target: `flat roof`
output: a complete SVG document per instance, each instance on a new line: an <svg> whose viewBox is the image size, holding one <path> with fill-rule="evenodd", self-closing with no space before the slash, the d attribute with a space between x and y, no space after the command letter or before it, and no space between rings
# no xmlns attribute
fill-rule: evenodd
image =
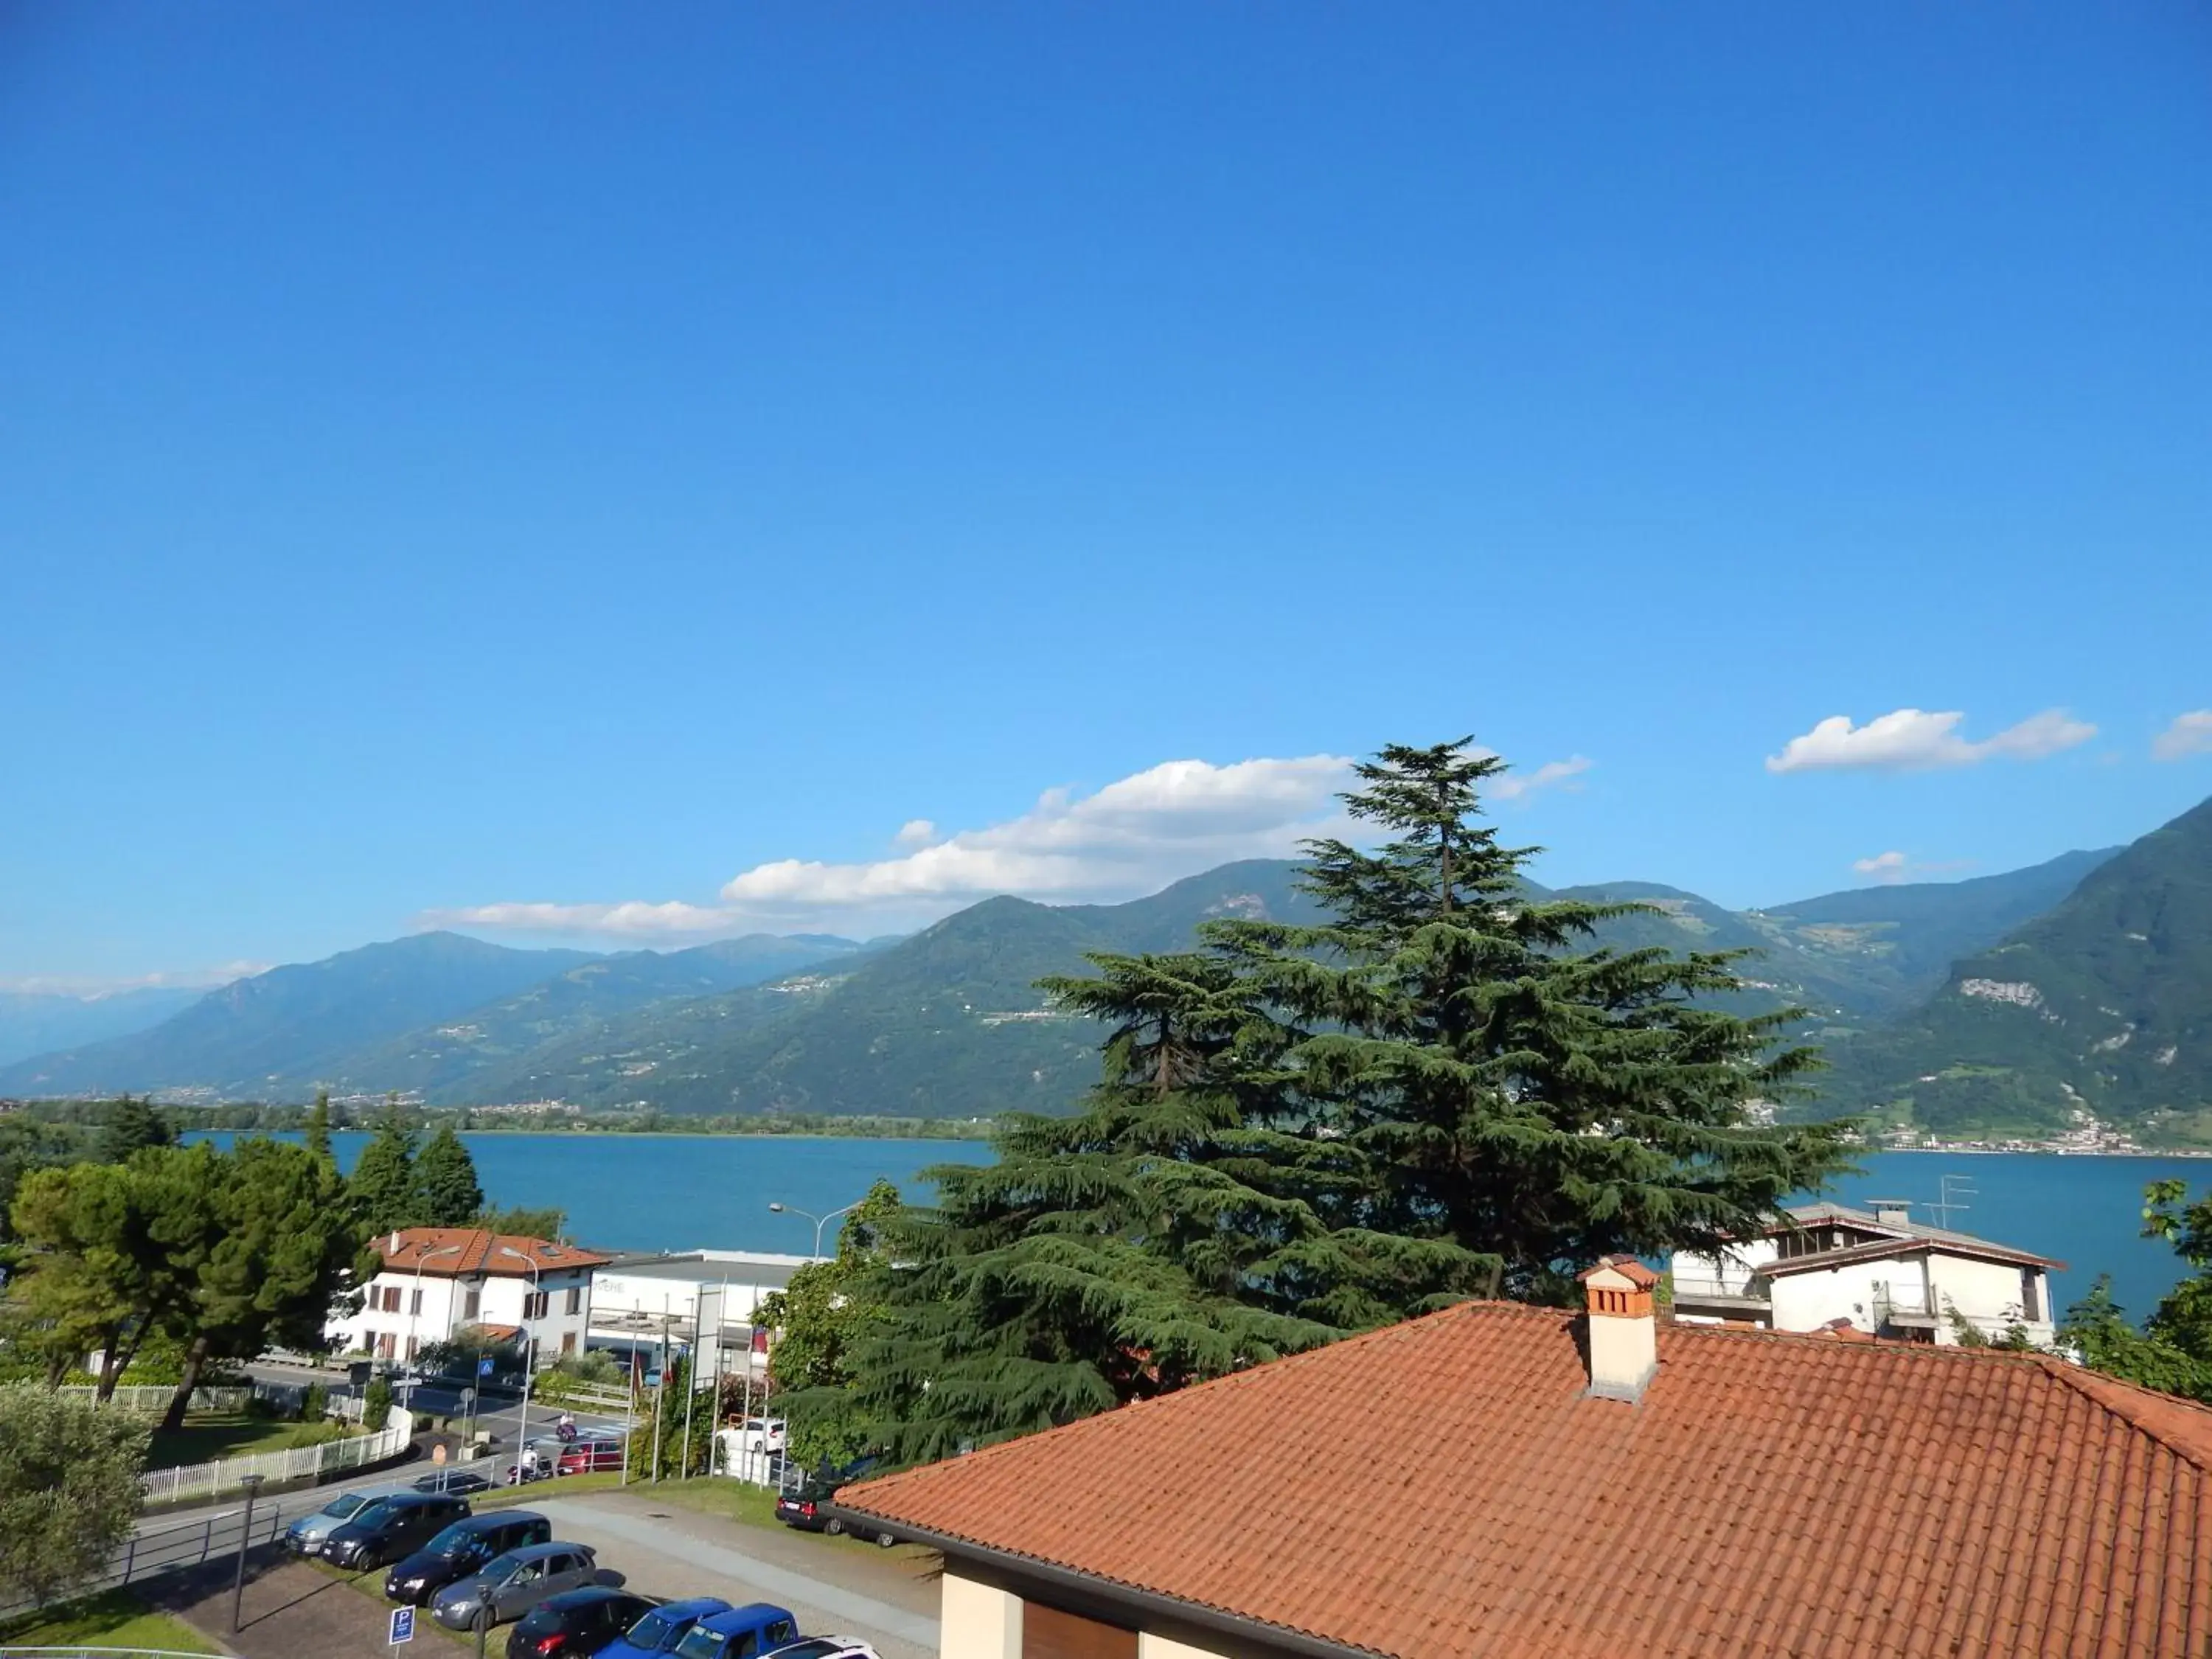
<svg viewBox="0 0 2212 1659"><path fill-rule="evenodd" d="M796 1269L807 1264L811 1258L736 1252L692 1252L681 1255L653 1254L617 1257L599 1269L600 1278L623 1277L667 1282L704 1285L726 1281L775 1287L785 1286Z"/></svg>

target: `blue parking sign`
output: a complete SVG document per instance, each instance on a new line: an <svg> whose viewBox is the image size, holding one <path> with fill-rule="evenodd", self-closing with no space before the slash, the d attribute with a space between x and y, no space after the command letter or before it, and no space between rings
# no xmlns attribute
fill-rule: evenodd
<svg viewBox="0 0 2212 1659"><path fill-rule="evenodd" d="M489 1356L483 1356L479 1358L477 1364L477 1375L481 1377L489 1377L494 1372L494 1359Z"/></svg>
<svg viewBox="0 0 2212 1659"><path fill-rule="evenodd" d="M392 1609L389 1618L388 1645L396 1645L411 1641L415 1632L416 1608L411 1606L401 1606Z"/></svg>

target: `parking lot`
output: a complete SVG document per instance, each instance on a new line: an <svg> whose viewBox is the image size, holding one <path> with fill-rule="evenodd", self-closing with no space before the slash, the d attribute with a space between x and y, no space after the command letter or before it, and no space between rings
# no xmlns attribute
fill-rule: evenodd
<svg viewBox="0 0 2212 1659"><path fill-rule="evenodd" d="M936 1580L934 1561L915 1550L882 1551L867 1543L742 1522L679 1505L650 1487L579 1492L552 1485L532 1490L526 1506L548 1516L556 1539L592 1547L601 1568L620 1575L628 1588L656 1599L715 1595L736 1605L762 1600L788 1608L805 1634L844 1633L868 1641L886 1659L933 1659L938 1649ZM219 1565L173 1583L155 1598L247 1659L365 1659L390 1655L381 1569L351 1577L316 1564L285 1559L272 1550L256 1553L238 1633L228 1632L230 1577ZM426 1655L472 1653L474 1638L445 1632L427 1617L417 1620L416 1640ZM508 1626L493 1630L486 1651L503 1655Z"/></svg>

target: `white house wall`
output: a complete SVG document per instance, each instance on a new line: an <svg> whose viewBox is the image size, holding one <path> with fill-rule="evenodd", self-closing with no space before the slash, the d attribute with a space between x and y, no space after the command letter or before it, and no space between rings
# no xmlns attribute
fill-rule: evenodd
<svg viewBox="0 0 2212 1659"><path fill-rule="evenodd" d="M418 1348L448 1340L470 1325L526 1327L543 1361L584 1347L592 1313L592 1275L587 1268L549 1270L537 1278L477 1274L457 1279L426 1273L418 1277L411 1269L380 1271L369 1284L359 1312L326 1326L326 1334L340 1340L345 1352L382 1353L381 1337L392 1336L390 1358L404 1361ZM525 1320L525 1304L541 1287L547 1297L547 1312L541 1319ZM397 1310L384 1306L387 1291L397 1291ZM478 1297L476 1312L470 1314L467 1298L472 1291ZM412 1311L416 1288L422 1292L420 1312Z"/></svg>

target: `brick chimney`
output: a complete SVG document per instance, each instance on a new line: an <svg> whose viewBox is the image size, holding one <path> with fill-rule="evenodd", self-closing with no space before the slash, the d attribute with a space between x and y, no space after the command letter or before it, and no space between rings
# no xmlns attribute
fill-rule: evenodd
<svg viewBox="0 0 2212 1659"><path fill-rule="evenodd" d="M1637 1402L1656 1370L1656 1327L1652 1291L1659 1276L1632 1256L1607 1256L1578 1276L1585 1289L1590 1396Z"/></svg>

